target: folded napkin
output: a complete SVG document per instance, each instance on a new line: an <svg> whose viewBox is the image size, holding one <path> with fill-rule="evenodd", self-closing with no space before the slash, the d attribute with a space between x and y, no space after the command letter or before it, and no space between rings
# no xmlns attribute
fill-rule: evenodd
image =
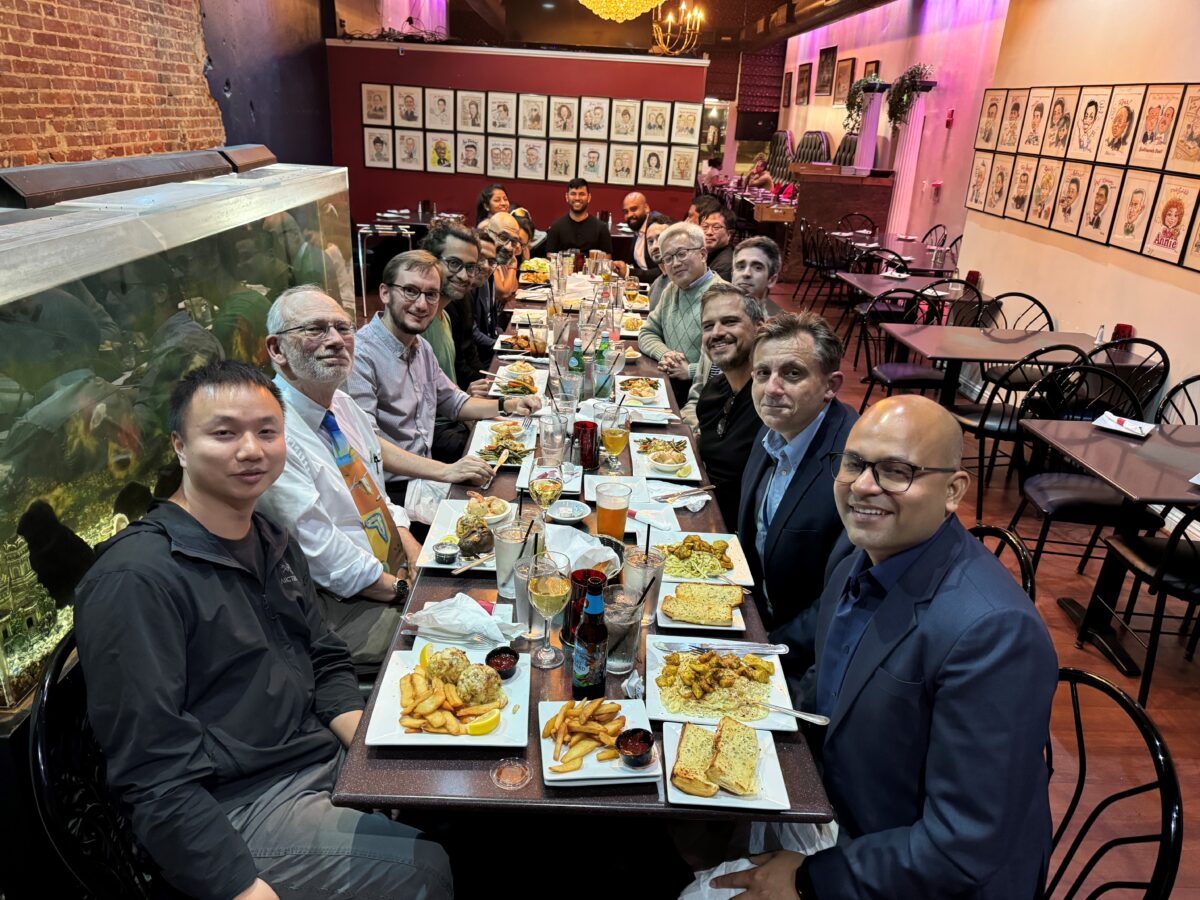
<svg viewBox="0 0 1200 900"><path fill-rule="evenodd" d="M1154 430L1155 424L1113 415L1111 412L1106 411L1093 421L1093 425L1100 428L1134 437L1145 438Z"/></svg>
<svg viewBox="0 0 1200 900"><path fill-rule="evenodd" d="M565 554L570 561L571 570L595 568L611 574L615 573L619 567L619 561L616 553L601 543L598 538L570 526L546 524L544 538L546 550Z"/></svg>
<svg viewBox="0 0 1200 900"><path fill-rule="evenodd" d="M481 606L480 602L466 594L460 592L448 599L425 605L422 609L405 617L405 626L417 626L420 635L430 640L441 638L452 640L477 633L498 644L503 643L521 632L524 626L513 623L501 623Z"/></svg>
<svg viewBox="0 0 1200 900"><path fill-rule="evenodd" d="M907 279L910 275L908 273L904 273L893 270L886 270L880 273L881 277L899 280Z"/></svg>
<svg viewBox="0 0 1200 900"><path fill-rule="evenodd" d="M622 684L624 694L627 698L634 699L643 699L645 692L644 683L640 675L635 667L627 678Z"/></svg>
<svg viewBox="0 0 1200 900"><path fill-rule="evenodd" d="M651 498L665 494L681 492L695 486L655 480L647 480L646 485L647 494ZM701 493L682 498L671 502L670 506L675 509L685 508L694 513L702 510L711 497L711 493Z"/></svg>
<svg viewBox="0 0 1200 900"><path fill-rule="evenodd" d="M630 411L632 420L649 424L667 424L680 420L678 416L668 410L651 409L642 407L631 407L627 401L624 407ZM597 421L596 405L611 406L613 401L591 399L583 401L579 404L576 421Z"/></svg>

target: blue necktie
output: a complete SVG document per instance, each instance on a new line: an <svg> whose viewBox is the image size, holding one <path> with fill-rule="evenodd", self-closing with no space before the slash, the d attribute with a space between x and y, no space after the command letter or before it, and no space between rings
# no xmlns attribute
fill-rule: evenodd
<svg viewBox="0 0 1200 900"><path fill-rule="evenodd" d="M333 445L335 458L339 466L351 462L351 449L348 441L339 427L336 419L332 411L326 411L321 422L321 427L330 435Z"/></svg>

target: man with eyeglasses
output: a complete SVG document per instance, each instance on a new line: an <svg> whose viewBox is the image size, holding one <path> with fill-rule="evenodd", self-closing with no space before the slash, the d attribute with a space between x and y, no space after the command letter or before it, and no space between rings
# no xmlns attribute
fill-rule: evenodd
<svg viewBox="0 0 1200 900"><path fill-rule="evenodd" d="M574 249L587 253L592 250L599 250L612 255L612 239L608 226L597 217L588 213L590 198L590 184L583 178L573 178L568 182L565 198L569 211L549 225L543 249L548 253Z"/></svg>
<svg viewBox="0 0 1200 900"><path fill-rule="evenodd" d="M480 248L479 267L473 282L471 297L474 309L473 338L482 366L488 366L493 359L495 342L500 330L498 322L499 312L496 302L493 278L497 259L496 239L487 229L481 228L476 230Z"/></svg>
<svg viewBox="0 0 1200 900"><path fill-rule="evenodd" d="M492 278L497 303L501 308L514 297L519 287L519 262L524 250L519 223L509 212L496 212L479 226L494 237L496 248L496 261Z"/></svg>
<svg viewBox="0 0 1200 900"><path fill-rule="evenodd" d="M449 220L440 220L433 224L419 246L436 256L441 274L441 309L449 326L452 347L448 354L445 347L434 346L445 369L446 355L451 359L453 371L446 373L463 389L476 396L486 396L488 387L479 376L482 365L473 337L474 311L473 291L479 271L480 246L478 237L473 229ZM437 339L444 342L445 332L436 332ZM462 435L465 443L465 428Z"/></svg>
<svg viewBox="0 0 1200 900"><path fill-rule="evenodd" d="M962 464L962 433L952 416L934 401L916 395L881 400L867 410L832 461L836 507L855 550L832 571L819 602L815 663L796 698L801 707L830 716L822 743L823 781L840 827L836 846L807 856L785 850L757 859L755 868L713 880L714 887L749 887L745 898L872 897L1004 899L1041 897L1052 840L1045 750L1058 669L1053 643L1034 604L995 556L963 527L955 513L970 483Z"/></svg>
<svg viewBox="0 0 1200 900"><path fill-rule="evenodd" d="M726 207L722 206L716 210L703 215L700 222L704 235L708 267L725 279L730 280L732 276L733 251L731 241L735 220L734 214Z"/></svg>

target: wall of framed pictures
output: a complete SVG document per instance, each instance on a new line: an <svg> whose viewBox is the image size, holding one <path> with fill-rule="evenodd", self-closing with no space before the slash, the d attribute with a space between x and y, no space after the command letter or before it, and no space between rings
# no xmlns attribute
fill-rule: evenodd
<svg viewBox="0 0 1200 900"><path fill-rule="evenodd" d="M421 199L435 199L440 209L472 212L479 189L492 182L511 184L510 199L531 209L539 226L562 214L565 183L578 176L592 185L593 209L619 213L621 197L635 187L647 194L653 208L684 207L692 195L703 133L703 97L706 63L693 60L661 60L593 54L471 48L408 46L398 55L394 45L328 43L335 162L350 168L351 202L356 221L371 221L378 209L412 207Z"/></svg>

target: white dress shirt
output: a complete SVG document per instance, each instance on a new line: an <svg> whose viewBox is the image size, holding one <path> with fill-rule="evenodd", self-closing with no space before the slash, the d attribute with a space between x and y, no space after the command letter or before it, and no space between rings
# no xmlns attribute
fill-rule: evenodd
<svg viewBox="0 0 1200 900"><path fill-rule="evenodd" d="M287 529L301 545L316 584L342 598L351 598L376 581L383 572L383 565L375 556L362 525L362 519L336 461L330 436L320 428L326 410L278 375L274 378L284 397L287 459L283 473L258 501L258 508ZM330 408L338 422L338 427L363 463L378 490L383 491L384 477L380 445L371 421L349 395L339 390L335 394ZM398 528L407 528L411 521L403 509L388 502L388 506Z"/></svg>

